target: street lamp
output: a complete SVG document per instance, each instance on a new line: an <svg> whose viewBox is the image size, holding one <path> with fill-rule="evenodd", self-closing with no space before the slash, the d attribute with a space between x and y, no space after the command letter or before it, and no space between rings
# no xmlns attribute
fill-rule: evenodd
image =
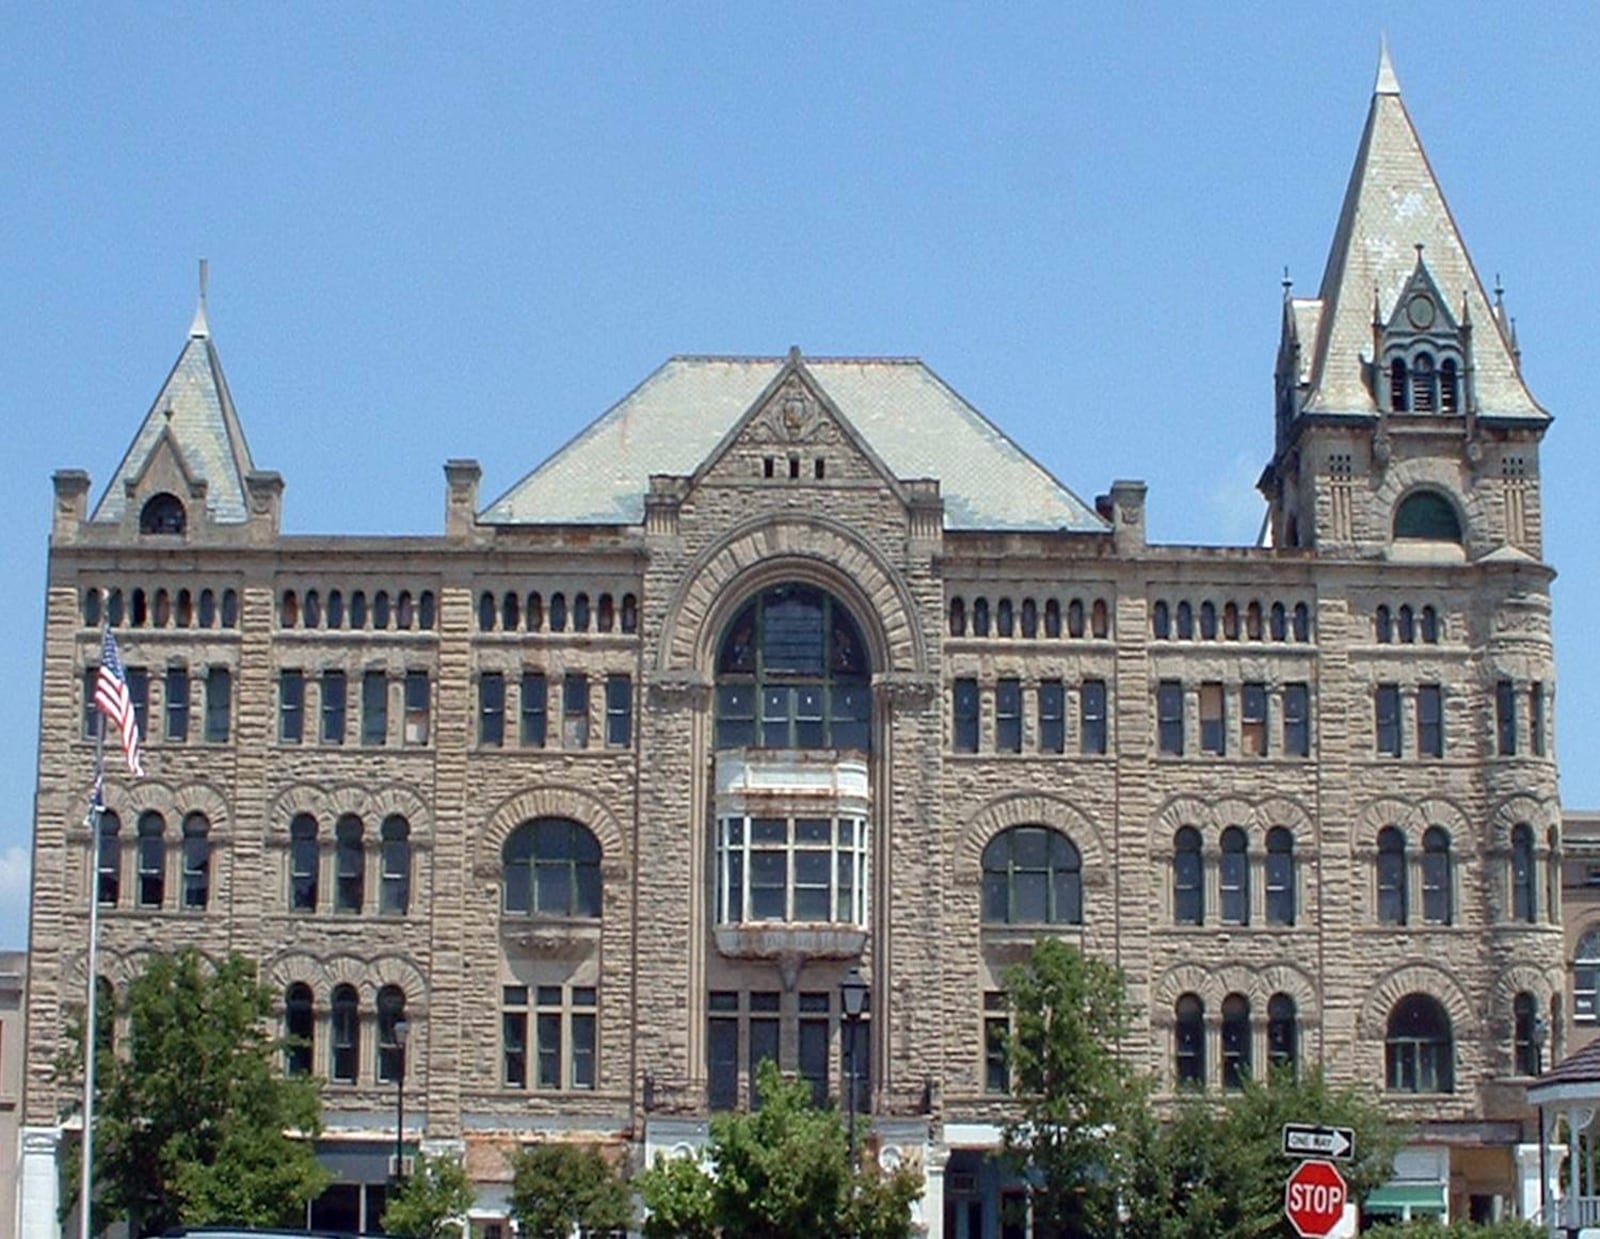
<svg viewBox="0 0 1600 1239"><path fill-rule="evenodd" d="M1539 1197L1540 1207L1540 1225L1549 1231L1548 1203L1547 1144L1544 1109L1542 1102L1537 1108L1540 1187ZM1538 1014L1534 1019L1530 1037L1534 1053L1534 1077L1543 1076L1544 1049L1550 1035L1550 1024L1543 1014Z"/></svg>
<svg viewBox="0 0 1600 1239"><path fill-rule="evenodd" d="M395 1075L397 1089L396 1104L395 1181L397 1185L404 1181L403 1141L404 1125L404 1086L406 1070L406 1047L409 1028L408 1023L402 1016L393 1023L396 1069Z"/></svg>
<svg viewBox="0 0 1600 1239"><path fill-rule="evenodd" d="M850 1166L853 1174L856 1168L855 1129L856 1125L857 1080L856 1065L857 1031L867 1002L868 988L857 966L851 966L840 985L841 1006L846 1030L846 1079L848 1091L848 1146Z"/></svg>

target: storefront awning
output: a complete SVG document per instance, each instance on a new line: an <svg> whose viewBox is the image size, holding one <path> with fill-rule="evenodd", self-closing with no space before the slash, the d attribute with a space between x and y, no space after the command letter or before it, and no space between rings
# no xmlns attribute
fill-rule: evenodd
<svg viewBox="0 0 1600 1239"><path fill-rule="evenodd" d="M1390 1183L1373 1191L1363 1205L1363 1211L1369 1214L1376 1213L1415 1215L1426 1213L1445 1214L1447 1207L1445 1185L1441 1183Z"/></svg>

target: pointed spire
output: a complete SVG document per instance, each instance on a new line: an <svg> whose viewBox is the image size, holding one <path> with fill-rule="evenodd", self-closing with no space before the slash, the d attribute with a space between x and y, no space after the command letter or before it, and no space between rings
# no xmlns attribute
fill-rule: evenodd
<svg viewBox="0 0 1600 1239"><path fill-rule="evenodd" d="M1380 56L1374 88L1374 95L1401 95L1400 86L1390 56L1386 33L1380 38Z"/></svg>
<svg viewBox="0 0 1600 1239"><path fill-rule="evenodd" d="M208 275L208 261L204 258L199 258L199 284L197 306L189 331L190 338L209 338L210 334L206 311Z"/></svg>

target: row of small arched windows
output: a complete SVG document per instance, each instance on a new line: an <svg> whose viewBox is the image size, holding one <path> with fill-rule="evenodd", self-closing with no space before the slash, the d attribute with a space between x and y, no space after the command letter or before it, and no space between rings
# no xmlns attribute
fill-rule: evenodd
<svg viewBox="0 0 1600 1239"><path fill-rule="evenodd" d="M1309 607L1304 602L1294 604L1292 609L1276 601L1264 610L1261 602L1252 600L1241 609L1235 601L1228 601L1219 609L1213 601L1203 600L1197 609L1187 599L1171 605L1165 599L1154 602L1152 609L1152 636L1158 640L1261 640L1309 642L1311 628Z"/></svg>
<svg viewBox="0 0 1600 1239"><path fill-rule="evenodd" d="M992 634L1002 638L1048 639L1093 637L1101 640L1109 636L1109 607L1104 599L1095 599L1086 604L1081 598L1072 598L1067 602L1064 613L1060 601L1053 598L1045 601L1042 611L1034 598L1024 598L1018 606L1008 597L998 598L992 612L988 597L976 597L970 607L962 596L951 598L948 613L949 634L953 637L988 637Z"/></svg>
<svg viewBox="0 0 1600 1239"><path fill-rule="evenodd" d="M1375 639L1380 644L1398 643L1410 645L1419 641L1426 644L1438 644L1442 627L1437 612L1432 605L1424 605L1418 613L1407 603L1394 609L1383 603L1375 611Z"/></svg>
<svg viewBox="0 0 1600 1239"><path fill-rule="evenodd" d="M278 613L279 626L286 629L370 630L432 630L436 622L436 601L433 591L424 590L415 596L407 589L391 595L388 590L377 590L369 597L365 590L352 590L348 597L339 589L329 589L325 596L317 589L307 589L302 593L286 588L280 595Z"/></svg>
<svg viewBox="0 0 1600 1239"><path fill-rule="evenodd" d="M334 826L332 855L332 894L329 900L323 862L324 849L321 828L315 816L301 812L290 823L289 866L289 901L292 912L314 913L329 903L335 912L358 914L366 909L368 888L369 840L365 821L354 813L341 815ZM376 838L378 876L376 909L381 915L404 916L409 912L412 866L412 843L409 823L405 817L394 813L384 818Z"/></svg>
<svg viewBox="0 0 1600 1239"><path fill-rule="evenodd" d="M132 898L126 901L131 906L152 910L167 907L169 891L168 859L169 853L165 816L154 810L146 810L137 819L133 850ZM196 811L184 815L177 853L180 865L176 905L181 910L202 912L208 907L211 884L211 826L206 814ZM121 820L114 811L104 810L100 816L95 898L102 907L116 907L124 902L124 851Z"/></svg>
<svg viewBox="0 0 1600 1239"><path fill-rule="evenodd" d="M1426 352L1418 352L1408 361L1404 358L1395 358L1390 364L1390 408L1396 412L1457 414L1460 406L1460 387L1457 363L1448 357L1436 365L1432 355Z"/></svg>
<svg viewBox="0 0 1600 1239"><path fill-rule="evenodd" d="M119 586L104 590L93 586L82 592L81 615L85 627L98 628L103 624L114 628L129 627L230 629L238 626L238 597L235 590L204 588L197 593L187 588L170 591L163 586L150 590L138 586L125 593Z"/></svg>
<svg viewBox="0 0 1600 1239"><path fill-rule="evenodd" d="M327 1009L325 1072L327 1080L341 1084L358 1084L362 1073L363 1014L356 986L343 982L332 989ZM285 990L285 1071L292 1076L310 1075L318 1069L318 1013L311 985L296 981ZM389 984L379 989L376 1001L376 1052L372 1066L375 1083L393 1083L403 1077L405 1045L401 1035L406 1019L406 996L400 986Z"/></svg>
<svg viewBox="0 0 1600 1239"><path fill-rule="evenodd" d="M1221 1085L1226 1090L1242 1089L1255 1075L1255 1051L1250 998L1237 992L1226 996L1221 1003ZM1204 1088L1207 1079L1206 1012L1202 997L1191 992L1178 997L1174 1007L1174 1076L1179 1087ZM1269 998L1267 1008L1267 1053L1271 1069L1293 1071L1297 1068L1298 1048L1297 1006L1291 996L1278 992Z"/></svg>
<svg viewBox="0 0 1600 1239"><path fill-rule="evenodd" d="M508 591L498 598L491 591L483 591L478 601L478 629L482 632L502 631L553 632L588 632L610 633L618 629L625 634L636 633L638 624L637 599L633 593L623 594L619 607L610 592L600 594L592 606L589 593L579 592L572 597L570 607L565 593L558 591L549 595L548 604L537 590L524 596Z"/></svg>

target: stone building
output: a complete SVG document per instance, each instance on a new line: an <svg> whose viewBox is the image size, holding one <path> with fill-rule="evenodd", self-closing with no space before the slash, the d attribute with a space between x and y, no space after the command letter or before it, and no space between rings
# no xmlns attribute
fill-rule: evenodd
<svg viewBox="0 0 1600 1239"><path fill-rule="evenodd" d="M1058 935L1125 968L1139 1017L1126 1051L1171 1094L1187 1082L1223 1091L1286 1060L1369 1086L1417 1133L1406 1163L1442 1209L1481 1216L1518 1207L1534 1174L1524 1099L1530 1019L1565 1028L1549 581L1542 553L1539 448L1549 418L1524 385L1514 333L1469 260L1384 59L1318 295L1284 298L1263 545L1183 548L1147 542L1141 483L1083 503L917 360L675 357L500 498L481 504L475 462L448 462L441 537L303 537L280 532L282 479L254 467L202 306L173 370L104 492L75 470L55 475L35 851L22 1234L52 1235L59 1098L49 1070L68 1011L83 1002L89 899L101 903L102 975L115 990L153 946L246 951L281 996L283 1029L302 1040L285 1067L327 1078L325 1160L343 1176L318 1220L372 1224L394 1144L396 1078L404 1055L407 1140L462 1147L480 1188L481 1232L500 1233L507 1149L540 1138L601 1142L632 1158L697 1143L711 1109L750 1103L754 1064L769 1055L828 1095L853 1085L881 1156L922 1166L929 1233L993 1239L1009 1185L989 1158L1006 1113L999 975L1040 933ZM118 635L148 739L145 779L110 778L99 873L83 821L94 751L89 691L104 623ZM856 966L870 989L865 1018L842 1020L840 982Z"/></svg>

